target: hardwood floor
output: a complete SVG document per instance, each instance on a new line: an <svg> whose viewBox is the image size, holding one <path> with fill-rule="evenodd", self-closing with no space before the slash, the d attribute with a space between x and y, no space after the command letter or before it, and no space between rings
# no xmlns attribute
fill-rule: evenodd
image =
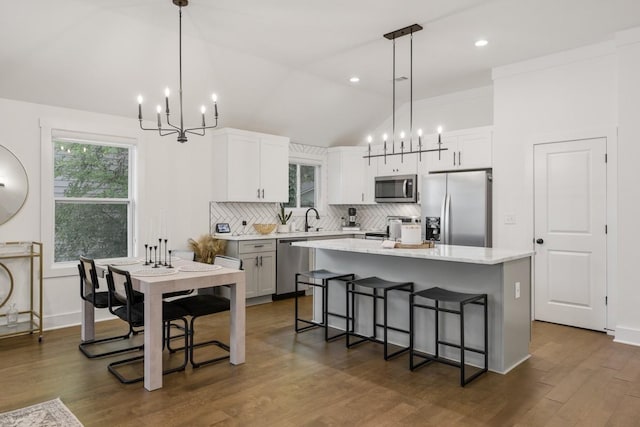
<svg viewBox="0 0 640 427"><path fill-rule="evenodd" d="M125 386L108 373L106 365L118 357L89 360L78 351L79 326L46 332L40 345L34 335L0 340L0 412L60 397L85 426L161 426L242 425L260 426L409 425L441 426L445 425L494 426L640 425L640 348L616 343L606 334L534 321L530 359L507 375L488 373L463 389L458 386L458 371L450 366L430 365L412 373L408 369L408 355L386 362L382 359L382 346L367 343L346 351L343 340L325 344L321 329L298 334L293 333L293 300L286 300L247 308L247 364L233 367L226 362L164 376L164 389L148 393L141 383ZM206 336L226 337L228 313L199 320ZM97 330L100 335L121 331L124 326L120 320L99 323ZM175 354L169 362L179 363L180 354Z"/></svg>

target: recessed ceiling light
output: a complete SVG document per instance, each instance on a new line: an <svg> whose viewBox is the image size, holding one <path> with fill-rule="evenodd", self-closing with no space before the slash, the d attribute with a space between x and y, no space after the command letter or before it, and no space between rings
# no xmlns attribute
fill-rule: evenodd
<svg viewBox="0 0 640 427"><path fill-rule="evenodd" d="M360 80L360 78L356 76L354 76L350 78L349 81L353 83L358 83Z"/></svg>
<svg viewBox="0 0 640 427"><path fill-rule="evenodd" d="M484 39L480 39L475 42L475 46L478 47L483 47L487 45L488 43L488 41Z"/></svg>

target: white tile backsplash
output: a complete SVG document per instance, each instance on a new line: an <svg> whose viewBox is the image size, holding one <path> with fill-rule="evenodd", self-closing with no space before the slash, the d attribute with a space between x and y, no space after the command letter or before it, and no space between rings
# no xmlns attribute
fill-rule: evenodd
<svg viewBox="0 0 640 427"><path fill-rule="evenodd" d="M311 213L309 217L309 222L312 227L320 227L324 230L339 230L341 226L341 217L348 217L348 207L355 207L357 211L358 222L363 230L383 230L386 225L386 217L391 215L414 216L420 216L420 206L416 204L392 204L360 205L332 205L328 207L326 212L320 215L320 220L316 220ZM214 232L216 223L229 223L232 233L241 233L254 234L252 224L257 223L278 223L277 214L279 210L277 203L244 203L222 202L210 202L210 231ZM294 221L298 230L302 230L304 225L304 215L294 215L289 222ZM246 230L243 230L242 221L247 220Z"/></svg>

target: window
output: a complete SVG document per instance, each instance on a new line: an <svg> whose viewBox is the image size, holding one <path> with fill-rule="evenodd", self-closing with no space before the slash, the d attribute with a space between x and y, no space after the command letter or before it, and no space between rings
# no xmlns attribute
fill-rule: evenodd
<svg viewBox="0 0 640 427"><path fill-rule="evenodd" d="M52 141L53 165L53 201L54 217L53 258L55 263L75 261L82 255L94 258L121 257L128 256L132 242L132 172L132 147L127 145L53 137Z"/></svg>
<svg viewBox="0 0 640 427"><path fill-rule="evenodd" d="M299 163L289 163L289 200L285 207L294 208L303 208L316 207L317 205L319 174L320 167L316 165L312 165Z"/></svg>

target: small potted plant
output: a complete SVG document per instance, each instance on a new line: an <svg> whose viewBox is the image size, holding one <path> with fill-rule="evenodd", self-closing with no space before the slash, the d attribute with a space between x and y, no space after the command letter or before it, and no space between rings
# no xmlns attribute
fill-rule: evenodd
<svg viewBox="0 0 640 427"><path fill-rule="evenodd" d="M282 233L289 232L290 228L288 224L287 223L289 219L290 219L292 215L292 211L291 211L287 214L286 212L285 214L285 209L282 203L279 204L280 208L280 213L277 214L278 219L280 224L278 225L277 230L278 233Z"/></svg>

